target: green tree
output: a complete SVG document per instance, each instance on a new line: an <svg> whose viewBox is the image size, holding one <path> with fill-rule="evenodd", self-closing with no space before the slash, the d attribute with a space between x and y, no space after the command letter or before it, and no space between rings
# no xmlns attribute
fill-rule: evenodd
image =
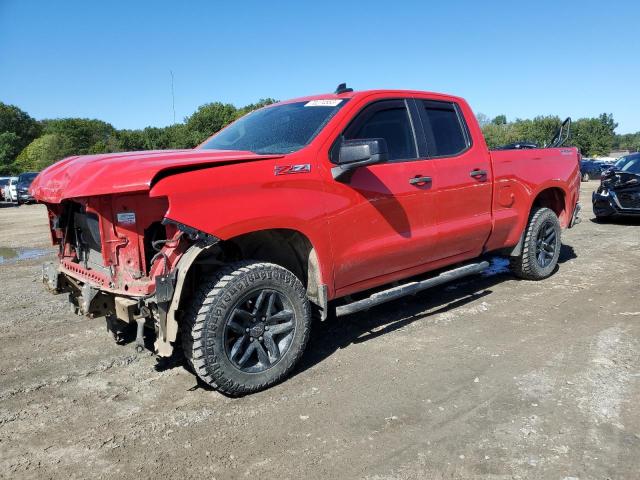
<svg viewBox="0 0 640 480"><path fill-rule="evenodd" d="M503 125L507 124L507 120L506 115L502 114L495 117L492 121L493 124L498 125Z"/></svg>
<svg viewBox="0 0 640 480"><path fill-rule="evenodd" d="M640 131L635 133L616 135L614 136L612 148L620 150L628 150L634 152L640 151Z"/></svg>
<svg viewBox="0 0 640 480"><path fill-rule="evenodd" d="M127 129L117 131L116 136L116 147L113 151L133 151L146 149L145 136L142 130L125 130Z"/></svg>
<svg viewBox="0 0 640 480"><path fill-rule="evenodd" d="M56 134L46 134L31 142L18 156L15 162L15 169L19 171L39 171L55 162L72 154L73 148L70 141L65 136Z"/></svg>
<svg viewBox="0 0 640 480"><path fill-rule="evenodd" d="M106 148L116 134L115 128L111 125L103 121L94 119L74 118L67 118L63 119L42 120L44 134L50 134L63 135L70 143L73 154L80 155L94 153L102 153L108 151Z"/></svg>
<svg viewBox="0 0 640 480"><path fill-rule="evenodd" d="M233 104L225 104L218 102L214 102L199 107L197 111L185 119L187 128L191 133L196 144L200 143L213 134L217 132L230 123L238 117L238 110Z"/></svg>
<svg viewBox="0 0 640 480"><path fill-rule="evenodd" d="M552 138L561 124L560 118L556 116L539 116L531 120L517 120L514 122L515 134L517 138L517 141L527 141L535 143L541 146L546 145Z"/></svg>
<svg viewBox="0 0 640 480"><path fill-rule="evenodd" d="M237 114L237 118L246 114L250 112L277 102L277 100L270 98L264 98L255 103L247 105L238 110Z"/></svg>
<svg viewBox="0 0 640 480"><path fill-rule="evenodd" d="M611 114L602 114L597 118L583 118L573 122L570 143L579 148L582 154L587 157L596 156L607 156L613 147L614 139L614 131L617 126Z"/></svg>
<svg viewBox="0 0 640 480"><path fill-rule="evenodd" d="M491 122L485 125L482 129L487 144L490 148L494 148L517 141L516 134L513 124L498 125Z"/></svg>
<svg viewBox="0 0 640 480"><path fill-rule="evenodd" d="M40 134L41 128L37 121L32 118L28 114L17 107L0 102L0 173L10 173L11 165L14 161L21 150L25 147Z"/></svg>
<svg viewBox="0 0 640 480"><path fill-rule="evenodd" d="M180 149L193 148L199 143L198 138L198 133L190 131L185 124L176 124L164 128L152 127L148 127L141 131L128 131L121 141L126 141L130 143L125 147L130 147L133 142L141 142L140 147L135 149L149 150L170 149ZM124 151L130 148L123 148Z"/></svg>
<svg viewBox="0 0 640 480"><path fill-rule="evenodd" d="M20 137L13 132L2 132L0 135L0 175L10 175L15 173L12 163L20 152L19 146L21 143Z"/></svg>

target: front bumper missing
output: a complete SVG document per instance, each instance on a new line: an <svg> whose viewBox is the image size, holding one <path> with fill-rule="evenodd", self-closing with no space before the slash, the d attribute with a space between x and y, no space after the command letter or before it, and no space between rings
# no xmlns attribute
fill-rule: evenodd
<svg viewBox="0 0 640 480"><path fill-rule="evenodd" d="M113 314L120 320L130 323L142 315L149 315L149 310L144 306L140 307L140 299L122 296L100 289L99 287L72 277L61 271L59 264L52 262L42 264L42 280L47 290L54 294L68 293L70 303L75 313L92 317L96 317Z"/></svg>
<svg viewBox="0 0 640 480"><path fill-rule="evenodd" d="M159 357L170 357L173 352L173 343L177 340L178 328L177 313L188 272L199 256L216 245L218 240L214 237L208 236L191 246L180 258L174 269L169 273L155 277L155 289L146 295L123 295L93 282L89 283L91 290L87 290L87 295L83 295L83 286L88 283L86 280L77 278L71 269L67 272L67 266L50 263L43 265L42 279L46 286L55 293L69 292L69 300L75 308L76 313L97 317L106 315L108 320L121 320L127 323L136 322L140 328L141 318L153 320L156 329L155 352ZM93 297L89 302L89 311L80 312L80 306L88 304L82 300L93 294Z"/></svg>
<svg viewBox="0 0 640 480"><path fill-rule="evenodd" d="M116 341L120 342L124 337L123 333L127 328L123 324L136 324L136 349L139 353L144 350L144 341L143 332L146 321L155 319L159 328L156 343L161 347L156 353L162 356L171 356L172 348L167 338L167 319L168 309L174 297L175 272L160 276L156 278L156 292L155 296L139 297L128 297L104 290L87 282L76 279L61 270L59 264L52 262L48 262L42 265L42 280L45 286L51 293L58 294L67 292L73 313L90 317L106 317L108 330L112 332ZM173 328L168 330L177 330L177 325L171 324ZM175 332L170 339L175 342Z"/></svg>

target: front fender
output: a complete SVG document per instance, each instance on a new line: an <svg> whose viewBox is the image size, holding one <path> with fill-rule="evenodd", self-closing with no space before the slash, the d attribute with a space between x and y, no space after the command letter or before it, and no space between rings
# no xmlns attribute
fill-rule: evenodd
<svg viewBox="0 0 640 480"><path fill-rule="evenodd" d="M330 264L331 254L325 209L323 198L325 194L320 176L312 168L307 172L288 175L275 175L275 160L229 165L175 174L160 180L150 191L151 197L166 197L168 201L167 218L212 235L222 240L227 240L243 234L270 229L286 229L298 231L310 241L318 257L321 279L329 287L331 295L332 286Z"/></svg>

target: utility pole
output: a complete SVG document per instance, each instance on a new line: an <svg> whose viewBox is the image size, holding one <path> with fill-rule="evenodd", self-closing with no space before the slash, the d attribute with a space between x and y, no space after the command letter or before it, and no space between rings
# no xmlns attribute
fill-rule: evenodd
<svg viewBox="0 0 640 480"><path fill-rule="evenodd" d="M172 71L173 70L170 70L171 82L171 90L172 102L173 120L173 124L177 123L176 122L175 106L174 85L174 75Z"/></svg>

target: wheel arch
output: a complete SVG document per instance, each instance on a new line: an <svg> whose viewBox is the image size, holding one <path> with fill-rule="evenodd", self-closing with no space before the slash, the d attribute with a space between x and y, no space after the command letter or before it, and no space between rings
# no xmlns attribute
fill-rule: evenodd
<svg viewBox="0 0 640 480"><path fill-rule="evenodd" d="M518 242L509 253L509 256L517 256L521 254L523 245L525 232L533 211L538 208L549 208L557 215L562 228L567 227L569 223L571 214L568 210L568 197L567 192L562 185L545 185L537 191L532 197L532 201L527 211L527 214L520 228L521 234Z"/></svg>
<svg viewBox="0 0 640 480"><path fill-rule="evenodd" d="M307 290L307 294L313 303L322 304L318 291L327 283L323 279L320 261L317 250L307 235L298 230L287 228L271 228L262 230L247 232L221 241L220 248L237 259L252 259L276 264L288 269L300 279Z"/></svg>
<svg viewBox="0 0 640 480"><path fill-rule="evenodd" d="M567 194L565 190L557 185L540 190L534 198L529 211L529 217L535 208L549 208L557 215L561 225L565 227L568 222L567 215L567 201L566 203Z"/></svg>
<svg viewBox="0 0 640 480"><path fill-rule="evenodd" d="M249 259L276 264L289 270L297 276L304 285L310 302L317 307L321 318L326 318L328 297L326 281L323 277L320 259L316 249L307 236L298 230L283 228L274 228L243 233L227 239L219 239L207 245L193 244L181 257L176 267L177 272L173 297L168 309L165 328L158 336L155 347L159 356L171 356L173 349L172 342L175 342L179 328L179 312L184 310L185 303L190 298L193 288L201 274L216 268L230 261Z"/></svg>

